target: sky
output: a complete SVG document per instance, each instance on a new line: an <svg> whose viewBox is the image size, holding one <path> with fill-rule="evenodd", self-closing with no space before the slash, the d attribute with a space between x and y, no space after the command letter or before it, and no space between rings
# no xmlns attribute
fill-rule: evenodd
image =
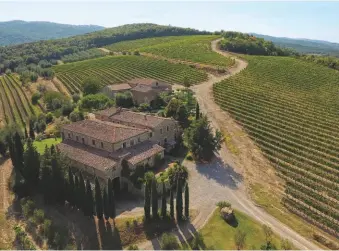
<svg viewBox="0 0 339 251"><path fill-rule="evenodd" d="M75 2L62 0L57 2L48 0L37 2L26 0L8 2L0 0L0 21L18 20L33 21L47 21L70 24L93 24L108 27L112 27L124 24L146 22L192 28L211 31L220 30L231 30L245 32L252 32L275 36L325 40L333 42L339 42L339 2L252 2L240 2L202 1L198 2L160 1L147 2L143 1L134 2L130 1L119 2L115 1L105 2L72 0Z"/></svg>

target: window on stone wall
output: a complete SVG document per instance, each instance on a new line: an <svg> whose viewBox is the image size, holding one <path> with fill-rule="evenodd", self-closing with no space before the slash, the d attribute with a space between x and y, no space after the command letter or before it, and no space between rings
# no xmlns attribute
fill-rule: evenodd
<svg viewBox="0 0 339 251"><path fill-rule="evenodd" d="M163 134L163 129L161 127L160 132L160 134Z"/></svg>
<svg viewBox="0 0 339 251"><path fill-rule="evenodd" d="M134 140L131 140L130 143L131 146L135 145L134 144Z"/></svg>
<svg viewBox="0 0 339 251"><path fill-rule="evenodd" d="M86 139L82 138L82 143L85 144L85 140Z"/></svg>
<svg viewBox="0 0 339 251"><path fill-rule="evenodd" d="M125 141L122 145L123 148L126 148L126 143Z"/></svg>
<svg viewBox="0 0 339 251"><path fill-rule="evenodd" d="M71 138L71 134L69 132L68 134L68 138Z"/></svg>
<svg viewBox="0 0 339 251"><path fill-rule="evenodd" d="M92 144L95 145L95 140L92 140Z"/></svg>
<svg viewBox="0 0 339 251"><path fill-rule="evenodd" d="M79 139L78 135L77 137L76 135L76 141L80 140Z"/></svg>
<svg viewBox="0 0 339 251"><path fill-rule="evenodd" d="M167 126L167 133L169 130L169 126Z"/></svg>
<svg viewBox="0 0 339 251"><path fill-rule="evenodd" d="M101 148L104 148L104 145L102 141L101 144Z"/></svg>
<svg viewBox="0 0 339 251"><path fill-rule="evenodd" d="M153 133L151 131L149 134L150 139L153 135Z"/></svg>

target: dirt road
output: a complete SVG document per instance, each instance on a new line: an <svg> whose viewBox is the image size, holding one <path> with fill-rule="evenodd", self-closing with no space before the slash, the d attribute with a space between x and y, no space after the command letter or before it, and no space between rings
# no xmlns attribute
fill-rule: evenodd
<svg viewBox="0 0 339 251"><path fill-rule="evenodd" d="M189 169L190 199L191 207L199 209L199 213L190 226L184 227L178 231L174 232L182 241L188 233L193 233L203 227L215 209L215 205L218 201L225 200L230 202L233 207L249 215L258 221L271 227L274 232L283 238L288 238L298 249L320 249L320 248L283 224L260 208L255 205L247 195L246 189L244 185L243 169L235 163L234 158L224 144L215 161L208 164L196 164L185 160L184 165ZM217 46L218 40L212 41L212 49L221 55L233 57L236 62L235 66L229 69L229 74L222 76L209 75L209 80L191 88L194 92L199 103L200 110L207 115L214 129L222 129L220 125L224 126L224 122L229 121L233 122L232 126L237 127L236 123L231 121L230 116L220 109L218 105L214 103L212 88L214 84L238 73L247 67L247 62L237 58L225 52L218 50ZM138 248L145 249L159 249L159 242L154 238L153 240L140 244ZM271 170L263 164L263 175L268 176L273 175ZM260 158L253 155L252 151L249 159ZM261 158L261 165L266 161ZM245 144L251 144L250 140Z"/></svg>

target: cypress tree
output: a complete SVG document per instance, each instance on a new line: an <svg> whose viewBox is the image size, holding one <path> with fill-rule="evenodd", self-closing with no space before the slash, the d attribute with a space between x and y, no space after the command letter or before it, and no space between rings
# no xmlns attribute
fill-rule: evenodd
<svg viewBox="0 0 339 251"><path fill-rule="evenodd" d="M73 207L75 205L74 202L75 189L74 180L73 174L70 167L68 167L68 200L71 206Z"/></svg>
<svg viewBox="0 0 339 251"><path fill-rule="evenodd" d="M98 219L102 219L103 215L103 206L102 195L100 186L97 176L95 179L95 198L96 210L96 214L98 218Z"/></svg>
<svg viewBox="0 0 339 251"><path fill-rule="evenodd" d="M87 178L86 185L86 216L91 217L93 217L94 213L93 210L94 206L93 195L90 183L88 179Z"/></svg>
<svg viewBox="0 0 339 251"><path fill-rule="evenodd" d="M23 169L23 161L24 163L23 157L24 149L21 138L18 132L17 131L14 135L14 141L13 139L14 146L13 144L14 149L13 149L15 153L15 165L17 166L14 166L16 169L22 173Z"/></svg>
<svg viewBox="0 0 339 251"><path fill-rule="evenodd" d="M24 153L24 166L22 174L28 187L27 187L29 192L30 192L34 191L36 187L37 187L39 182L40 168L40 158L39 154L36 149L33 145L32 141L29 139L27 142L27 147Z"/></svg>
<svg viewBox="0 0 339 251"><path fill-rule="evenodd" d="M183 207L182 194L182 190L181 183L179 179L177 179L177 185L176 202L176 213L177 219L179 222L182 218L183 212Z"/></svg>
<svg viewBox="0 0 339 251"><path fill-rule="evenodd" d="M163 219L166 217L167 211L166 196L166 189L165 184L166 183L162 182L162 200L161 215Z"/></svg>
<svg viewBox="0 0 339 251"><path fill-rule="evenodd" d="M47 146L45 148L44 154L42 158L41 165L41 173L42 171L41 177L40 188L44 196L44 202L47 204L51 202L52 192L52 183L51 178L52 180L51 173L51 159L50 152Z"/></svg>
<svg viewBox="0 0 339 251"><path fill-rule="evenodd" d="M195 118L197 121L200 117L200 108L198 102L196 104L196 111Z"/></svg>
<svg viewBox="0 0 339 251"><path fill-rule="evenodd" d="M53 155L56 151L55 150L55 146L52 144L50 148L51 154Z"/></svg>
<svg viewBox="0 0 339 251"><path fill-rule="evenodd" d="M109 218L110 211L109 208L110 204L109 206L109 196L107 191L108 189L108 185L106 190L106 188L104 188L103 197L103 202L104 216L106 220L106 222Z"/></svg>
<svg viewBox="0 0 339 251"><path fill-rule="evenodd" d="M65 186L64 173L63 173L60 160L60 155L56 154L53 154L51 159L52 175L53 197L57 203L63 205L65 201L65 190L64 192Z"/></svg>
<svg viewBox="0 0 339 251"><path fill-rule="evenodd" d="M24 133L25 139L28 139L28 134L26 124L24 124Z"/></svg>
<svg viewBox="0 0 339 251"><path fill-rule="evenodd" d="M74 204L78 210L80 208L79 205L79 179L77 175L75 175L74 182L75 180L74 184L75 182L74 187L74 194L73 192L74 198Z"/></svg>
<svg viewBox="0 0 339 251"><path fill-rule="evenodd" d="M158 218L158 199L157 186L157 182L155 178L153 178L152 181L151 193L152 205L152 215L154 219Z"/></svg>
<svg viewBox="0 0 339 251"><path fill-rule="evenodd" d="M34 122L31 118L29 121L29 135L32 140L36 139L35 138L34 127Z"/></svg>
<svg viewBox="0 0 339 251"><path fill-rule="evenodd" d="M79 183L79 191L78 195L79 197L79 207L85 214L86 208L86 193L85 182L83 177L82 172L80 172Z"/></svg>
<svg viewBox="0 0 339 251"><path fill-rule="evenodd" d="M188 183L186 183L184 195L185 197L185 211L184 211L186 219L190 218L189 217L189 188Z"/></svg>
<svg viewBox="0 0 339 251"><path fill-rule="evenodd" d="M109 217L111 217L114 221L115 215L116 217L115 205L115 201L113 189L113 183L111 179L109 179L108 182L108 190L109 206Z"/></svg>
<svg viewBox="0 0 339 251"><path fill-rule="evenodd" d="M146 181L145 185L144 198L144 209L145 219L148 220L150 219L150 190L149 186L150 188L149 182Z"/></svg>
<svg viewBox="0 0 339 251"><path fill-rule="evenodd" d="M173 220L174 218L174 198L173 191L174 190L170 189L170 216Z"/></svg>

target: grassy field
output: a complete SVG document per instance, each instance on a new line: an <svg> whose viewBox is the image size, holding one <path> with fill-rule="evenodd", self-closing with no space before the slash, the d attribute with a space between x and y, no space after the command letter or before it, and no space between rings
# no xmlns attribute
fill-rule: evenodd
<svg viewBox="0 0 339 251"><path fill-rule="evenodd" d="M153 78L165 81L171 83L183 83L186 77L192 85L207 79L207 74L203 72L182 64L173 64L163 60L153 59L146 57L125 55L127 56L110 56L68 64L60 65L53 67L56 73L56 75L66 86L70 93L80 92L82 88L82 84L85 79L92 76L99 78L103 86L110 84L120 83L133 78Z"/></svg>
<svg viewBox="0 0 339 251"><path fill-rule="evenodd" d="M207 249L224 250L236 250L236 247L234 243L234 237L235 233L239 230L244 231L246 234L245 246L244 249L253 249L251 250L260 249L261 245L265 244L265 235L262 228L262 224L259 223L247 215L235 210L235 216L238 223L236 227L230 225L221 218L218 210L216 210L210 219L203 228L199 231L203 237L204 243ZM273 235L273 239L272 243L280 250L280 240L277 235Z"/></svg>
<svg viewBox="0 0 339 251"><path fill-rule="evenodd" d="M112 51L137 51L149 53L167 58L183 60L198 63L226 67L232 65L233 61L212 51L211 46L211 41L216 39L220 36L212 35L198 35L196 36L165 37L141 39L116 43L106 47L108 49Z"/></svg>
<svg viewBox="0 0 339 251"><path fill-rule="evenodd" d="M52 147L50 146L55 145L61 142L61 138L47 138L49 139L45 139L41 141L37 141L37 140L33 142L33 144L36 148L39 153L42 154L44 153L46 145L48 146L46 147Z"/></svg>
<svg viewBox="0 0 339 251"><path fill-rule="evenodd" d="M34 107L31 103L30 98L23 89L20 82L13 76L5 75L0 77L0 126L5 124L16 123L20 126L22 126L26 123L30 117L38 113L41 110L37 107Z"/></svg>
<svg viewBox="0 0 339 251"><path fill-rule="evenodd" d="M337 237L339 230L339 154L339 127L339 100L337 96L339 89L339 79L336 71L320 66L288 57L257 57L245 56L249 63L248 67L239 74L219 83L214 86L214 94L216 102L224 109L228 111L243 127L265 155L277 169L278 175L286 181L285 195L282 202L284 206L294 213L306 219Z"/></svg>

